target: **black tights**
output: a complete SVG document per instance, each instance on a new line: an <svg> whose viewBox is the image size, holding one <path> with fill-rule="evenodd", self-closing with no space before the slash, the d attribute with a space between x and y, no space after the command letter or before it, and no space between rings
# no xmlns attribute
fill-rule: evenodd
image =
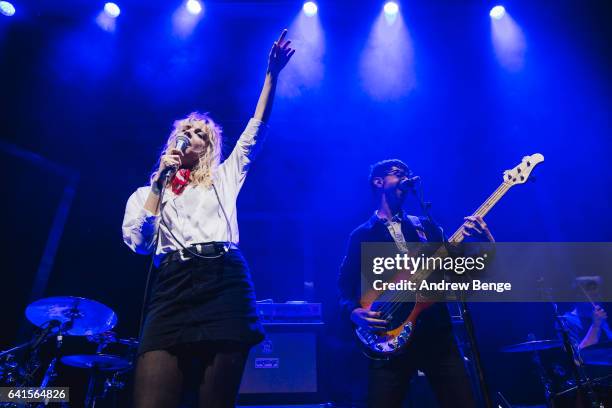
<svg viewBox="0 0 612 408"><path fill-rule="evenodd" d="M198 391L199 407L222 408L234 407L249 349L249 345L227 342L203 342L199 343L179 346L166 350L158 350L146 352L139 356L135 376L134 407L139 408L171 408L179 406L184 389L193 384Z"/></svg>

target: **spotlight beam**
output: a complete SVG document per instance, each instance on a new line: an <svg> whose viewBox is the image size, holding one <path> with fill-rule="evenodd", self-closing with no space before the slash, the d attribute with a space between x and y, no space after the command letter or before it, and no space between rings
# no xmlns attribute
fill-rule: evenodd
<svg viewBox="0 0 612 408"><path fill-rule="evenodd" d="M7 1L0 1L0 14L9 17L14 15L16 11L14 5Z"/></svg>
<svg viewBox="0 0 612 408"><path fill-rule="evenodd" d="M303 4L303 10L304 14L310 17L316 15L318 11L318 7L316 3L312 1L308 1Z"/></svg>
<svg viewBox="0 0 612 408"><path fill-rule="evenodd" d="M114 3L110 2L109 2L104 5L104 11L109 17L113 18L117 18L120 14L120 9L118 5Z"/></svg>

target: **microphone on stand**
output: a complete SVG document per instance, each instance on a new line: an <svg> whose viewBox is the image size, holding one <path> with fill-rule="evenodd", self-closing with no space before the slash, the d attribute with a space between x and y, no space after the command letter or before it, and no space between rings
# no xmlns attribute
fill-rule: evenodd
<svg viewBox="0 0 612 408"><path fill-rule="evenodd" d="M398 186L399 189L404 192L412 190L419 181L420 183L420 176L415 176L408 178L401 181Z"/></svg>

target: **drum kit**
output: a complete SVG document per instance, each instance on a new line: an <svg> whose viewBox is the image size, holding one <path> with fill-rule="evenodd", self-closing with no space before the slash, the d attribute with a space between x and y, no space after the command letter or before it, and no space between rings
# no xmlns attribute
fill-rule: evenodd
<svg viewBox="0 0 612 408"><path fill-rule="evenodd" d="M552 407L561 407L568 406L577 407L581 406L590 407L607 407L612 393L612 375L607 375L597 378L592 378L582 369L592 366L604 366L612 369L612 341L608 341L587 347L581 350L577 350L572 346L573 351L566 349L564 342L560 340L536 340L532 338L528 341L503 347L500 351L508 353L531 353L533 362L544 388L547 406ZM574 366L573 378L565 381L565 386L556 390L541 357L540 352L554 349L562 349L571 359L569 364Z"/></svg>
<svg viewBox="0 0 612 408"><path fill-rule="evenodd" d="M124 386L124 377L133 367L138 341L132 338L127 339L119 338L113 330L118 320L114 311L103 304L86 298L68 296L43 298L27 306L25 313L28 320L38 328L31 340L5 351L0 352L0 386L11 387L50 387L57 376L57 363L88 371L89 379L85 396L84 406L93 408L100 401ZM543 385L548 406L560 406L559 399L569 394L585 392L588 399L599 398L593 395L593 390L604 389L610 391L610 376L592 379L585 375L581 368L588 366L612 367L612 341L595 344L578 351L560 329L560 340L537 340L531 336L528 341L503 347L501 351L508 353L530 353ZM542 362L540 352L553 349L563 349L574 366L574 379L567 381L567 389L555 390ZM81 354L64 354L64 343L70 338L83 338L95 347L95 353ZM41 380L35 381L43 365L40 357L42 345L55 341L55 345ZM121 346L122 353L111 354L104 352L112 346ZM7 404L1 406L17 406Z"/></svg>
<svg viewBox="0 0 612 408"><path fill-rule="evenodd" d="M57 363L83 370L87 370L89 377L84 406L95 407L97 402L105 398L124 386L123 377L132 369L138 343L136 339L120 339L113 330L118 320L114 311L102 303L84 298L68 296L43 298L27 306L25 313L28 320L39 328L31 340L0 353L0 385L10 387L54 387L54 379L57 375ZM87 343L95 346L95 352L88 354L64 354L66 340L76 338L85 339ZM55 342L48 364L42 364L41 351L43 345ZM105 353L110 348L120 349L121 353L111 354ZM40 369L46 366L46 370L42 373Z"/></svg>

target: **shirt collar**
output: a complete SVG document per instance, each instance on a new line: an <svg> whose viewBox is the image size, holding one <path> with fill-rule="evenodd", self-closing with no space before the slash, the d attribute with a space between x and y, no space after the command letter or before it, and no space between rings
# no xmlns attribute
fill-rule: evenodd
<svg viewBox="0 0 612 408"><path fill-rule="evenodd" d="M405 217L404 211L400 209L400 211L393 216L391 220L393 222L401 222ZM377 210L375 210L372 219L376 222L381 222L385 224L386 224L388 220L379 216Z"/></svg>

